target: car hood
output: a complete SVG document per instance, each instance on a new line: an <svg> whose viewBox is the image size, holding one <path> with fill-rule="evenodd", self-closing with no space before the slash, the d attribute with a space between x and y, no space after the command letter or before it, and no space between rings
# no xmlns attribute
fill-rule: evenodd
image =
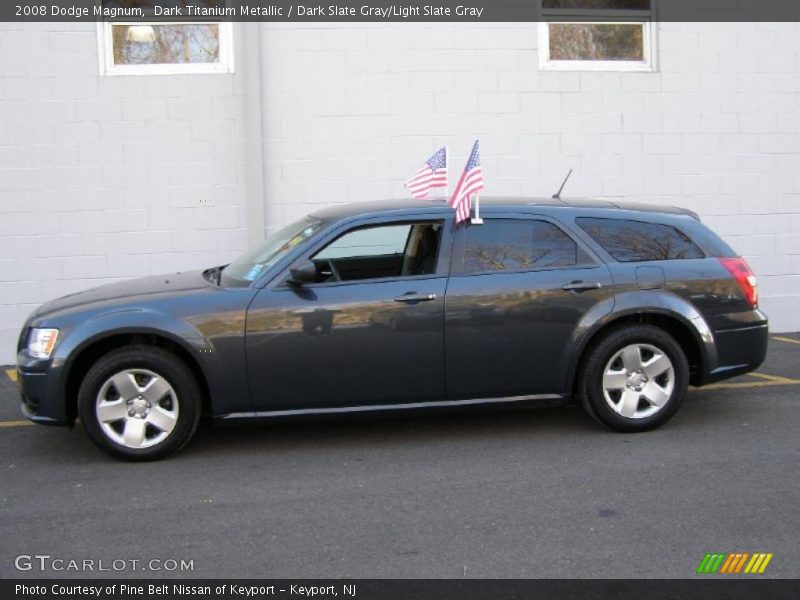
<svg viewBox="0 0 800 600"><path fill-rule="evenodd" d="M203 270L151 276L109 284L64 296L44 303L33 315L39 317L76 308L112 306L167 296L183 295L190 292L214 286L203 277Z"/></svg>

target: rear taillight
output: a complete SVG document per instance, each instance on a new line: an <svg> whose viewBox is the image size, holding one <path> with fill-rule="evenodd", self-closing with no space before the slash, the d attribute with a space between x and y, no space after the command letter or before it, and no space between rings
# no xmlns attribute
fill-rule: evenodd
<svg viewBox="0 0 800 600"><path fill-rule="evenodd" d="M755 308L758 303L758 293L756 277L745 260L739 256L735 258L719 258L719 260L733 276L739 284L748 302Z"/></svg>

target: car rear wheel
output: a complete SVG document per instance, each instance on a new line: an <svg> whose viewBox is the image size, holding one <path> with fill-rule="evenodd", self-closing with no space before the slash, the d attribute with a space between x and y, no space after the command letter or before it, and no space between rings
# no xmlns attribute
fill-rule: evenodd
<svg viewBox="0 0 800 600"><path fill-rule="evenodd" d="M78 405L81 421L93 442L110 455L127 460L152 460L161 458L182 448L192 436L199 422L201 402L201 392L193 375L183 362L172 354L160 348L145 346L132 346L113 351L96 362L88 371L79 390Z"/></svg>
<svg viewBox="0 0 800 600"><path fill-rule="evenodd" d="M583 405L589 414L604 425L621 432L635 432L652 430L666 423L677 411L687 391L689 370L685 353L673 337L661 329L648 325L635 325L614 330L591 349L582 371L579 391Z"/></svg>

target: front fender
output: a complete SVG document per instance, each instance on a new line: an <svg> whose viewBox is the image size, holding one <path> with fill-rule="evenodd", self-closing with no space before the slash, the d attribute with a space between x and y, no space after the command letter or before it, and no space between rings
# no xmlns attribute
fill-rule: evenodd
<svg viewBox="0 0 800 600"><path fill-rule="evenodd" d="M65 335L58 343L48 369L48 392L66 400L70 374L82 352L94 344L115 336L128 334L151 335L169 340L184 350L198 366L207 385L212 402L212 413L247 410L251 408L244 358L244 311L234 311L219 318L197 317L189 315L182 318L152 307L138 308L127 307L118 310L104 311L62 327ZM69 410L64 407L65 417L69 420Z"/></svg>
<svg viewBox="0 0 800 600"><path fill-rule="evenodd" d="M67 385L77 359L83 351L95 344L111 337L128 334L151 335L170 340L188 353L197 364L208 382L208 373L213 372L213 363L216 357L210 342L203 334L189 323L168 314L151 309L139 308L126 308L96 314L87 319L75 323L65 331L64 337L57 345L50 363L49 376L58 396L66 400L68 391ZM65 407L65 414L69 417L69 412Z"/></svg>
<svg viewBox="0 0 800 600"><path fill-rule="evenodd" d="M199 330L187 321L153 309L126 308L121 310L100 313L76 324L57 345L54 354L53 360L69 365L83 349L101 340L115 335L136 333L158 335L169 339L185 349L200 363L210 358L211 343Z"/></svg>

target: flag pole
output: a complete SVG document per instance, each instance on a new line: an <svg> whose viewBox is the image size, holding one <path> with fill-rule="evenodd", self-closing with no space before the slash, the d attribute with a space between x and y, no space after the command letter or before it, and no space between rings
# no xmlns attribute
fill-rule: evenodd
<svg viewBox="0 0 800 600"><path fill-rule="evenodd" d="M480 196L479 192L474 195L474 209L475 217L470 219L470 223L474 225L483 225L483 220L480 216ZM479 141L476 140L473 150L478 146Z"/></svg>
<svg viewBox="0 0 800 600"><path fill-rule="evenodd" d="M476 225L483 225L483 220L480 216L480 195L476 193L475 198L475 216L470 220L471 224Z"/></svg>

